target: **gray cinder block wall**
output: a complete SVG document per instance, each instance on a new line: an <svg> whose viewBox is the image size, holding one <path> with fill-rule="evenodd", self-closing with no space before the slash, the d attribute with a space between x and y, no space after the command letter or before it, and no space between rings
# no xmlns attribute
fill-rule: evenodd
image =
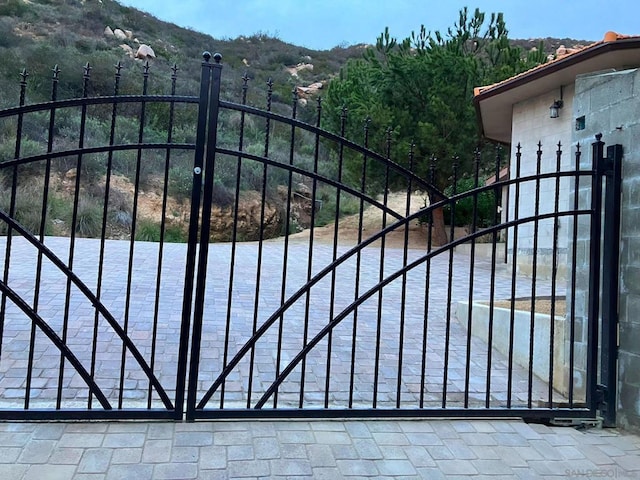
<svg viewBox="0 0 640 480"><path fill-rule="evenodd" d="M591 161L591 144L599 132L603 134L602 140L608 145L621 144L624 150L623 166L621 246L606 245L602 248L620 248L619 344L617 424L625 429L640 430L640 68L621 71L607 71L577 77L573 112L576 128L573 134L573 152L578 141L583 151L583 159ZM579 243L579 250L587 255L587 263L578 259L577 265L578 271L576 314L578 322L585 322L587 292L586 285L588 269L588 247ZM588 200L588 195L582 195L582 201ZM584 128L580 130L582 120L584 116Z"/></svg>

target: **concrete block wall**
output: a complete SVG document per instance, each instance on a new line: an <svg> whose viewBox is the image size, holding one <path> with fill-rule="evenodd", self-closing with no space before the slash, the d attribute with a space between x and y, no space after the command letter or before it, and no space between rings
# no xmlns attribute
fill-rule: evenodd
<svg viewBox="0 0 640 480"><path fill-rule="evenodd" d="M602 139L607 145L622 144L624 150L623 167L621 245L604 245L603 248L619 248L621 253L620 264L619 328L618 389L617 421L620 426L640 431L640 68L620 71L608 71L577 77L576 82L573 112L575 120L583 116L585 129L573 131L573 146L577 143L586 146L593 142L596 134L603 133ZM579 279L578 290L580 301L576 301L577 310L583 311L586 295L585 281L588 265L583 262L582 252L577 263ZM580 251L589 250L582 236L579 245ZM581 225L581 236L585 227ZM581 321L585 317L579 314ZM590 159L590 145L588 154Z"/></svg>

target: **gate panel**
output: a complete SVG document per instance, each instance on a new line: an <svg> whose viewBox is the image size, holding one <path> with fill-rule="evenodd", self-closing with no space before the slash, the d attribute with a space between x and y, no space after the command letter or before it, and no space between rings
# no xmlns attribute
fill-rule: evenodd
<svg viewBox="0 0 640 480"><path fill-rule="evenodd" d="M181 165L192 165L195 145L178 139L174 129L174 114L197 109L198 98L176 95L177 67L173 71L169 95L148 95L149 65L143 67L141 95L120 95L121 65L116 66L114 90L91 96L91 66L84 68L82 99L57 99L58 69L54 69L50 102L27 104L27 71L23 72L18 107L0 111L2 152L12 151L13 157L0 159L0 174L4 191L0 202L1 254L0 309L0 418L12 419L117 418L180 418L188 335L180 342L181 316L186 244L168 243L183 235L175 213L183 208L170 193L178 181L174 176ZM161 104L167 113L165 131L150 122L148 112Z"/></svg>
<svg viewBox="0 0 640 480"><path fill-rule="evenodd" d="M265 110L210 98L209 138L196 301L187 418L323 416L443 416L594 417L594 352L598 318L577 305L599 296L599 276L592 273L592 289L577 297L575 271L601 222L589 191L580 191L583 186L601 181L600 170L580 165L580 150L575 152L576 165L563 165L561 146L552 155L556 166L542 170L543 148L523 159L518 146L511 178L499 178L505 160L496 158L494 184L484 185L479 177L481 158L478 153L473 189L447 196L411 172L415 159L411 147L403 167L391 158L391 131L385 156L369 150L367 126L362 147L343 138L348 115L342 111L342 136L321 129L322 106L319 101L315 126L297 120L295 93L289 117L271 111L272 84L268 84ZM433 241L438 211L449 212L448 242L439 246ZM483 224L477 211L487 195L496 205L493 221ZM503 188L510 191L509 215L499 223L497 214ZM225 209L228 226L224 243L212 236L211 223L223 222ZM465 209L472 212L463 234L453 225ZM354 205L351 214L342 218L344 204ZM295 222L306 221L305 230L297 234ZM252 222L257 226L248 239L246 226ZM253 217L245 209L253 201ZM242 89L246 100L247 78Z"/></svg>
<svg viewBox="0 0 640 480"><path fill-rule="evenodd" d="M600 313L615 326L613 289L601 295L601 276L614 278L617 259L600 255L602 193L609 218L615 217L620 175L603 188L602 178L614 171L599 139L592 150L594 166L584 167L579 146L566 164L559 144L551 168L544 167L542 145L534 152L513 151L510 176L500 174L507 163L499 153L489 173L479 166L490 163L476 152L474 172L464 177L453 167L451 191L435 189L435 159L428 180L413 173L416 164L426 162L407 145L405 158L394 157L393 133L388 129L382 155L372 150L367 122L360 144L343 138L350 120L343 109L338 134L323 130L323 104L318 100L314 125L299 120L295 93L287 115L272 110L273 84L267 83L266 109L247 105L248 77L244 76L240 104L221 99L222 56L205 54L199 97L176 95L177 66L173 70L170 95L149 95L149 65L143 68L141 95L120 93L121 66L117 65L113 95L90 95L90 65L85 66L82 99L57 99L58 69L53 72L51 102L27 104L27 73L23 72L19 107L0 111L0 152L12 152L0 161L0 174L5 193L0 198L0 418L183 418L276 417L414 416L591 417L615 402L611 327L600 337ZM494 208L488 216L480 213L486 201ZM176 128L177 117L190 120Z"/></svg>

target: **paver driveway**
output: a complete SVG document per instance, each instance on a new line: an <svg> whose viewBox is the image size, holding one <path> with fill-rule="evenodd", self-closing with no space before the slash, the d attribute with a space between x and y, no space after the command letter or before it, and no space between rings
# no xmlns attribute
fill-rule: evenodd
<svg viewBox="0 0 640 480"><path fill-rule="evenodd" d="M430 288L426 289L424 262L387 285L379 296L376 292L359 306L356 319L351 312L331 331L331 356L327 357L329 337L325 335L279 386L278 406L298 406L304 369L303 405L320 407L326 400L330 407L371 406L375 393L377 408L428 406L437 408L442 405L444 365L448 355L446 406L463 406L467 366L469 369L469 406L484 406L487 398L487 366L489 349L485 343L473 337L468 366L466 328L454 318L455 308L447 322L449 254L432 259ZM232 290L229 285L232 244L210 245L200 368L198 383L201 397L251 336L289 296L305 284L310 271L316 274L333 260L333 245L315 242L309 268L309 241L293 238L288 246L284 298L283 289L284 241L236 244ZM128 255L131 245L126 241L107 240L100 298L143 355L172 401L174 397L177 352L182 311L186 244L165 244L163 253L161 275L158 283L158 243L135 242L129 287ZM220 407L223 394L225 407L253 406L273 382L278 359L281 372L304 346L305 331L308 342L356 298L356 255L317 282L282 314L272 317L273 323L229 373L223 388L214 393L207 407ZM154 389L149 402L149 381L128 350L123 356L122 342L102 315L96 316L91 302L44 258L37 310L55 332L62 336L113 405L129 407L162 406ZM31 370L30 406L51 406L61 384L62 408L87 405L88 391L84 381L66 362L62 371L58 368L60 353L38 328L32 333L30 320L8 301L5 317L0 368L0 407L24 405L27 372ZM381 268L385 277L424 255L423 249L410 249L386 248L382 264L379 249L371 247L362 251L358 290L365 293L379 281ZM29 302L33 303L38 253L23 239L13 238L8 285ZM97 293L99 240L77 239L73 259L73 270L92 291ZM494 350L491 356L489 406L498 408L506 402L508 366L505 357ZM453 257L452 303L468 299L470 256L456 253ZM475 260L474 300L488 299L491 283L489 260ZM513 405L523 405L527 399L527 369L513 368ZM498 263L495 280L496 298L511 297L511 275L506 266ZM66 262L69 258L69 239L46 238L46 245ZM547 384L533 378L533 400L546 398ZM518 296L527 296L530 280L522 277L518 284ZM539 281L536 290L541 295L549 294L548 286ZM426 293L428 297L428 322L424 321ZM36 341L29 358L30 334ZM349 250L347 246L338 247L338 255ZM451 340L446 351L447 329ZM272 395L265 406L274 405ZM262 264L258 273L260 247ZM426 356L423 351L427 331Z"/></svg>

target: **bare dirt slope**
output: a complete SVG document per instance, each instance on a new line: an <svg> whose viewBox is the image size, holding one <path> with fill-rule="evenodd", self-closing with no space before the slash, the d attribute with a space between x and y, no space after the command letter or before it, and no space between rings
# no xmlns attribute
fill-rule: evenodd
<svg viewBox="0 0 640 480"><path fill-rule="evenodd" d="M361 237L365 239L377 233L385 226L391 226L396 220L391 214L384 215L382 210L374 206L365 207L362 215L356 214L343 217L337 224L338 240L339 244L351 245L357 243L360 233L360 225L362 225ZM402 248L407 234L409 248L423 248L427 243L427 229L416 220L409 223L408 234L405 228L398 228L386 236L385 241L386 246ZM408 209L409 215L417 212L427 204L428 200L426 194L414 193L409 198L405 192L388 194L386 203L387 207L401 216L405 216ZM336 225L332 223L322 227L317 227L313 229L314 240L325 242L332 242L336 231ZM307 229L293 236L298 239L307 239L312 229ZM381 195L377 200L382 204L384 200Z"/></svg>

